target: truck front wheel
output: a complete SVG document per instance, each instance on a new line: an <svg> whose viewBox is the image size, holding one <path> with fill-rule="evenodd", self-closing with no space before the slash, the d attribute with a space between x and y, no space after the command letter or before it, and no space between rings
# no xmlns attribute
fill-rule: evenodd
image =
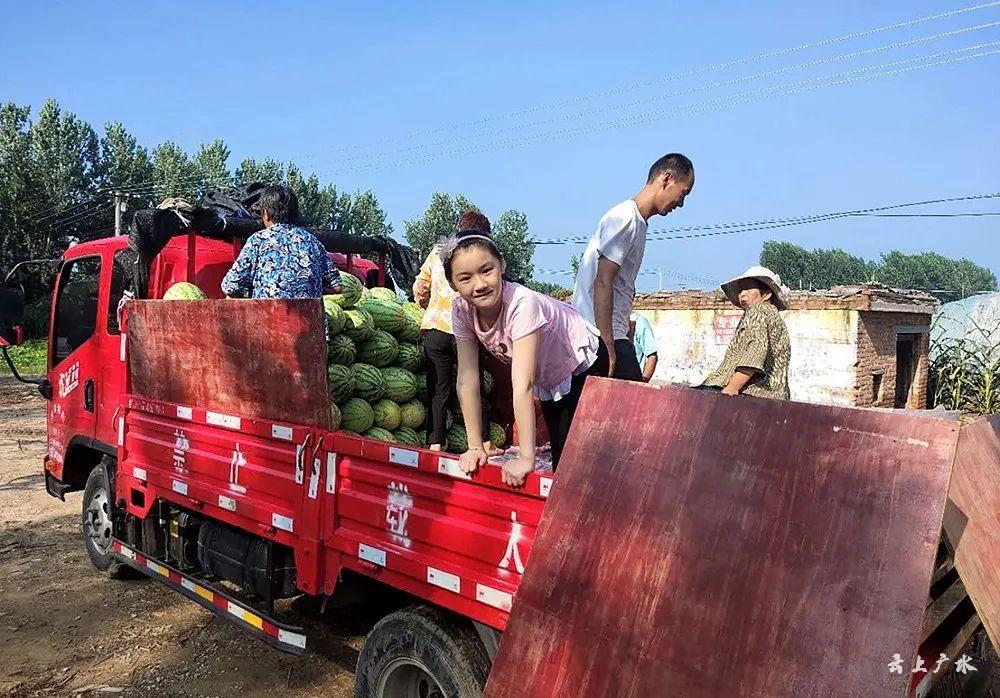
<svg viewBox="0 0 1000 698"><path fill-rule="evenodd" d="M440 610L425 606L415 606L391 614L379 621L368 635L358 659L355 694L357 698L472 698L483 694L490 668L490 660L482 643L470 623L451 618Z"/></svg>
<svg viewBox="0 0 1000 698"><path fill-rule="evenodd" d="M113 496L108 480L105 461L103 459L89 474L84 491L82 517L82 525L84 544L92 563L98 570L107 572L110 577L117 579L131 578L135 576L127 566L115 560L112 549L112 541L113 529L112 524Z"/></svg>

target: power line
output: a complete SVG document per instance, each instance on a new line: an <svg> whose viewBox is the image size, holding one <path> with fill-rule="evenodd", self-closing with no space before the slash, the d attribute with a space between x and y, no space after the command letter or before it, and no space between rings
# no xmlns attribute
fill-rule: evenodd
<svg viewBox="0 0 1000 698"><path fill-rule="evenodd" d="M732 79L707 84L623 103L594 108L588 110L482 132L391 150L343 158L342 162L361 162L375 160L383 157L451 145L463 142L474 141L484 137L522 131L555 123L623 110L685 95L694 94L724 87L729 87L777 75L875 54L979 30L1000 26L1000 20L892 43L881 46L778 68Z"/></svg>
<svg viewBox="0 0 1000 698"><path fill-rule="evenodd" d="M332 149L333 153L372 147L480 125L494 121L506 120L546 110L569 106L595 99L613 96L632 91L732 67L744 65L797 52L854 40L993 7L1000 6L1000 2L990 2L965 7L830 38L819 40L788 48L768 51L659 78L637 82L620 87L516 110L500 112L476 119L418 131L365 143L343 146Z"/></svg>
<svg viewBox="0 0 1000 698"><path fill-rule="evenodd" d="M916 57L803 80L795 81L666 109L655 110L640 114L605 121L597 124L561 129L525 137L505 139L489 142L476 147L447 151L441 151L416 158L396 160L375 166L360 166L338 170L335 175L364 170L374 170L428 162L446 157L480 154L515 147L538 144L575 136L586 135L626 126L641 126L674 116L712 111L728 107L758 102L772 96L786 96L823 88L833 87L886 77L891 77L915 71L997 54L1000 50L983 51L969 55L957 55L970 51L1000 45L1000 40L939 53ZM943 58L937 61L891 70L884 69L934 59Z"/></svg>

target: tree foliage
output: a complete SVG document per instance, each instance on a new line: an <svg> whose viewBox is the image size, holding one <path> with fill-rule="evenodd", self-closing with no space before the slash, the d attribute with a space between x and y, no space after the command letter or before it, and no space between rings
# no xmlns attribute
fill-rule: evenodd
<svg viewBox="0 0 1000 698"><path fill-rule="evenodd" d="M785 284L792 288L826 288L837 285L862 283L871 281L897 288L933 291L943 299L963 298L976 293L997 290L997 280L993 272L966 259L953 259L934 253L907 254L897 251L885 252L878 261L868 261L839 249L825 249L807 250L791 243L771 241L764 244L760 257L760 263L778 273Z"/></svg>

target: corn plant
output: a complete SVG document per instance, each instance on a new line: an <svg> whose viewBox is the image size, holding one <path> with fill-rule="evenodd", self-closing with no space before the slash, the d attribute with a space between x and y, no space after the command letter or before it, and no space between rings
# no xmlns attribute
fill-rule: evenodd
<svg viewBox="0 0 1000 698"><path fill-rule="evenodd" d="M947 339L939 335L932 340L931 391L933 405L974 414L992 414L1000 412L1000 325L985 328L970 317L968 321L972 324L972 330L959 339Z"/></svg>

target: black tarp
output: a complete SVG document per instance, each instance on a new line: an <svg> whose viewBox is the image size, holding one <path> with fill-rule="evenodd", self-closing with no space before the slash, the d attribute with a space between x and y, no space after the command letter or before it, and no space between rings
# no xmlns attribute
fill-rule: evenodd
<svg viewBox="0 0 1000 698"><path fill-rule="evenodd" d="M130 227L130 247L139 255L133 274L132 290L136 297L144 297L148 284L149 265L172 238L193 231L207 238L229 241L238 240L245 241L249 236L264 228L259 216L259 199L265 185L253 184L233 190L212 190L196 205L141 210L135 214ZM361 235L348 232L308 228L328 251L349 254L387 254L387 273L397 287L409 294L420 265L420 259L416 251L388 237Z"/></svg>

